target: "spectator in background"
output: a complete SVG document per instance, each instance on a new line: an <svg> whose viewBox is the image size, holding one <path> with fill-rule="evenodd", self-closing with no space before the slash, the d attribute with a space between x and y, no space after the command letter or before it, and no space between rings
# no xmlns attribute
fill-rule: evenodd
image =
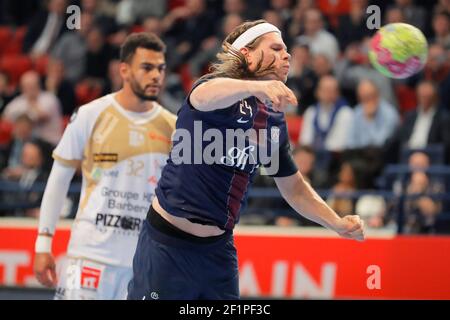
<svg viewBox="0 0 450 320"><path fill-rule="evenodd" d="M65 13L67 5L67 0L49 0L46 11L38 12L28 26L26 35L25 36L22 49L24 53L29 54L34 57L38 57L47 54L60 36L67 30L66 26Z"/></svg>
<svg viewBox="0 0 450 320"><path fill-rule="evenodd" d="M13 86L12 88L9 84L9 78L7 74L3 72L0 71L0 115L1 115L6 105L13 99L14 93Z"/></svg>
<svg viewBox="0 0 450 320"><path fill-rule="evenodd" d="M338 182L334 185L332 189L332 193L326 202L334 210L342 217L354 213L354 199L347 196L350 194L358 190L358 169L361 170L361 168L357 168L357 164L350 162L344 162L341 166L338 175Z"/></svg>
<svg viewBox="0 0 450 320"><path fill-rule="evenodd" d="M278 12L280 16L283 25L291 18L292 12L291 7L292 9L292 0L270 0L270 6L272 10ZM279 29L282 30L284 29Z"/></svg>
<svg viewBox="0 0 450 320"><path fill-rule="evenodd" d="M44 189L42 187L42 191L30 190L30 189L34 188L40 183L44 183L47 181L49 173L48 166L48 156L51 151L51 147L44 142L39 140L32 140L25 143L22 150L20 170L12 172L7 169L3 170L2 174L2 178L11 181L17 181L19 186L23 191L21 192L7 193L3 194L3 203L11 205L27 205L28 208L24 209L16 209L12 215L38 218L39 214L39 208L42 198Z"/></svg>
<svg viewBox="0 0 450 320"><path fill-rule="evenodd" d="M367 54L370 42L370 38L365 38L362 43L353 43L347 46L344 55L344 59L341 59L337 64L335 68L335 72L344 95L346 99L350 101L353 106L357 101L355 94L356 90L358 84L365 79L369 79L376 84L379 89L381 98L382 98L392 105L397 106L397 101L392 84L392 80L387 78L373 68L368 58Z"/></svg>
<svg viewBox="0 0 450 320"><path fill-rule="evenodd" d="M118 57L119 53L115 50L112 47L106 40L103 30L97 26L93 26L88 32L86 39L87 50L86 55L85 76L85 80L95 85L104 86L104 82L108 72L109 62L113 59Z"/></svg>
<svg viewBox="0 0 450 320"><path fill-rule="evenodd" d="M168 0L124 0L120 1L117 7L116 22L121 25L131 25L136 23L137 21L142 20L149 16L153 16L161 18L167 14L167 10Z"/></svg>
<svg viewBox="0 0 450 320"><path fill-rule="evenodd" d="M339 56L339 46L337 41L335 37L330 33L324 29L324 23L323 18L321 12L317 9L308 9L305 14L304 35L300 36L300 38L304 38L307 42L313 54L323 54L327 56L330 61L333 66L337 60Z"/></svg>
<svg viewBox="0 0 450 320"><path fill-rule="evenodd" d="M162 31L162 19L156 16L147 16L143 21L142 26L144 30L142 31L149 33L153 33L159 37L163 36Z"/></svg>
<svg viewBox="0 0 450 320"><path fill-rule="evenodd" d="M272 24L276 26L277 28L283 32L284 35L285 31L285 22L280 12L275 10L267 10L263 12L262 19L266 20L267 22Z"/></svg>
<svg viewBox="0 0 450 320"><path fill-rule="evenodd" d="M411 174L417 172L427 172L431 165L431 161L429 156L424 152L419 151L415 151L409 156L408 161L408 167ZM393 184L393 191L398 195L404 192L407 192L407 186L410 182L411 177L399 176ZM434 193L439 193L445 191L445 183L440 179L443 178L438 175L429 179L429 190Z"/></svg>
<svg viewBox="0 0 450 320"><path fill-rule="evenodd" d="M412 172L413 171L424 171L428 169L430 167L431 163L429 156L426 153L417 151L418 152L413 152L409 157L408 161L408 165Z"/></svg>
<svg viewBox="0 0 450 320"><path fill-rule="evenodd" d="M315 155L314 150L310 147L306 146L302 146L298 145L292 152L293 159L306 181L312 185L314 171Z"/></svg>
<svg viewBox="0 0 450 320"><path fill-rule="evenodd" d="M222 42L218 39L223 39L229 34L238 26L244 21L240 16L235 14L231 14L224 17L223 22L222 28L219 35L207 39L202 42L201 49L193 57L190 61L189 66L192 78L196 79L203 75L208 66L211 62L215 60L217 54L220 50L222 46Z"/></svg>
<svg viewBox="0 0 450 320"><path fill-rule="evenodd" d="M421 7L415 5L412 0L395 0L395 5L396 3L397 8L401 10L404 17L406 23L411 24L415 26L420 30L425 31L427 27L426 22L427 24L427 15L425 9Z"/></svg>
<svg viewBox="0 0 450 320"><path fill-rule="evenodd" d="M180 56L176 53L176 48L178 44L175 39L171 37L167 37L163 29L163 19L159 17L155 16L147 16L143 22L142 27L144 32L153 33L160 37L167 46L166 58L167 72L173 71L177 67L180 62Z"/></svg>
<svg viewBox="0 0 450 320"><path fill-rule="evenodd" d="M320 79L316 93L318 103L308 108L305 113L302 128L302 132L300 136L300 144L305 145L312 146L315 150L342 151L347 148L348 137L350 126L353 116L353 112L346 102L340 96L339 88L337 80L332 76L325 76Z"/></svg>
<svg viewBox="0 0 450 320"><path fill-rule="evenodd" d="M288 76L287 85L294 93L298 97L299 104L297 112L302 114L308 106L312 105L315 101L314 93L317 83L317 77L311 66L311 55L307 44L296 43L291 50L291 60L290 71Z"/></svg>
<svg viewBox="0 0 450 320"><path fill-rule="evenodd" d="M423 71L420 75L422 79L434 82L438 85L438 93L440 100L440 105L450 111L450 62L448 53L445 50L440 44L434 44L429 47L428 54L428 58L427 62Z"/></svg>
<svg viewBox="0 0 450 320"><path fill-rule="evenodd" d="M448 0L438 0L438 2L435 6L433 11L435 12L433 13L441 12L443 11L450 12L450 1Z"/></svg>
<svg viewBox="0 0 450 320"><path fill-rule="evenodd" d="M26 142L31 140L33 132L34 125L32 120L25 114L18 116L13 125L13 129L12 138L10 142L6 145L0 149L1 152L0 157L0 171L4 171L7 167L7 172L11 175L19 176L21 172L21 163L22 151L23 147Z"/></svg>
<svg viewBox="0 0 450 320"><path fill-rule="evenodd" d="M87 36L92 26L93 18L92 14L82 13L80 19L81 28L71 32L65 33L56 44L51 54L51 57L63 62L65 73L64 78L74 84L84 76L86 68L87 40Z"/></svg>
<svg viewBox="0 0 450 320"><path fill-rule="evenodd" d="M402 10L398 7L394 6L395 7L391 7L386 11L385 16L385 23L383 24L398 23L406 23L405 18L405 17Z"/></svg>
<svg viewBox="0 0 450 320"><path fill-rule="evenodd" d="M446 149L447 157L450 138L449 116L445 109L438 107L438 101L437 90L434 83L427 81L422 81L417 87L416 91L417 93L418 105L416 109L407 114L403 123L386 145L386 154L389 162L397 162L400 149L403 147L414 149L426 148L429 144L443 144Z"/></svg>
<svg viewBox="0 0 450 320"><path fill-rule="evenodd" d="M185 5L171 10L164 18L162 22L163 30L168 38L170 37L174 38L177 44L175 50L178 56L178 61L177 66L184 63L186 60L190 59L195 52L200 46L202 41L208 37L214 34L215 28L214 30L215 21L214 16L207 9L207 5L206 0L186 0Z"/></svg>
<svg viewBox="0 0 450 320"><path fill-rule="evenodd" d="M60 102L54 94L46 91L41 91L39 75L34 71L27 71L21 78L20 82L21 90L21 94L10 102L5 108L3 114L3 118L8 121L13 122L21 115L26 114L36 123L35 131L35 136L51 144L56 145L62 134L62 122Z"/></svg>
<svg viewBox="0 0 450 320"><path fill-rule="evenodd" d="M433 16L432 25L434 33L434 37L432 42L440 45L446 50L450 50L450 13L445 11L441 11L443 12L438 12Z"/></svg>
<svg viewBox="0 0 450 320"><path fill-rule="evenodd" d="M108 77L106 81L102 95L105 95L119 90L122 88L123 84L122 78L120 74L120 60L115 59L110 61L108 68Z"/></svg>
<svg viewBox="0 0 450 320"><path fill-rule="evenodd" d="M251 14L248 9L248 5L246 1L247 0L224 0L223 3L223 8L224 16L231 15L237 15L246 19L244 20L251 20L256 17L252 18Z"/></svg>
<svg viewBox="0 0 450 320"><path fill-rule="evenodd" d="M382 147L385 143L393 134L399 123L399 116L395 108L381 98L376 84L369 80L363 80L358 86L357 92L359 103L355 108L353 122L350 131L348 147L354 149L359 148L378 147Z"/></svg>
<svg viewBox="0 0 450 320"><path fill-rule="evenodd" d="M61 60L54 59L50 59L47 68L47 72L46 76L44 80L44 89L48 92L53 93L59 100L61 104L63 116L68 116L72 114L76 107L76 98L74 90L74 85L69 81L64 79L64 66Z"/></svg>
<svg viewBox="0 0 450 320"><path fill-rule="evenodd" d="M81 0L81 11L92 16L94 24L101 27L104 34L109 35L115 31L117 27L114 16L114 9L108 2L110 1L96 0ZM156 1L149 1L154 3Z"/></svg>
<svg viewBox="0 0 450 320"><path fill-rule="evenodd" d="M312 66L316 77L319 78L329 75L334 75L333 65L328 56L324 54L314 54L312 58Z"/></svg>
<svg viewBox="0 0 450 320"><path fill-rule="evenodd" d="M0 0L0 25L9 25L13 27L20 27L26 25L30 21L33 16L35 12L39 10L43 0L29 0L25 1L9 0Z"/></svg>
<svg viewBox="0 0 450 320"><path fill-rule="evenodd" d="M302 146L298 145L292 152L292 156L295 163L302 175L309 184L315 187L315 183L318 173L315 169L315 164L316 156L313 149L307 146ZM279 214L274 217L274 224L278 226L293 226L301 224L302 225L315 225L314 223L310 223L307 219L290 214ZM283 203L279 206L286 212L289 212L290 207L288 203L282 199L281 202ZM275 188L277 186L273 182L271 187ZM269 206L272 204L268 203L266 204Z"/></svg>
<svg viewBox="0 0 450 320"><path fill-rule="evenodd" d="M315 4L314 0L298 0L296 4L292 10L291 18L286 22L287 28L287 45L291 44L295 38L299 35L304 33L305 14L309 9L314 8Z"/></svg>
<svg viewBox="0 0 450 320"><path fill-rule="evenodd" d="M337 31L337 37L341 50L344 52L348 45L352 43L357 43L361 42L364 38L371 35L372 31L367 28L366 24L368 16L366 12L368 5L368 0L352 0L351 3L350 12L346 14L339 17L339 27Z"/></svg>
<svg viewBox="0 0 450 320"><path fill-rule="evenodd" d="M450 131L448 113L439 107L436 87L433 83L426 81L419 84L417 88L417 93L418 105L416 110L408 114L402 127L400 133L400 137L407 146L412 149L425 148L428 144L443 143L448 146Z"/></svg>
<svg viewBox="0 0 450 320"><path fill-rule="evenodd" d="M429 196L434 192L430 190L430 181L425 172L417 171L412 173L411 179L407 187L406 194L415 197L405 201L405 210L406 216L405 229L405 233L410 234L418 234L434 233L434 230L436 222L436 218L441 211L441 203Z"/></svg>

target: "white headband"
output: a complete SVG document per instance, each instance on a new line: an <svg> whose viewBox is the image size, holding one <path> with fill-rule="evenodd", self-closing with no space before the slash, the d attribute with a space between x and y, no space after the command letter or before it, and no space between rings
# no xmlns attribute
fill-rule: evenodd
<svg viewBox="0 0 450 320"><path fill-rule="evenodd" d="M237 50L238 50L244 47L249 43L260 36L270 32L276 32L280 34L281 36L281 31L275 26L269 23L262 23L254 26L247 30L243 33L232 43L232 47L233 47Z"/></svg>

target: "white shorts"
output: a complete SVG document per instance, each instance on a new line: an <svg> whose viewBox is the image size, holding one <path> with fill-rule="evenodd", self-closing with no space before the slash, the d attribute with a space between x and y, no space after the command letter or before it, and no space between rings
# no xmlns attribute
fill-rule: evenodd
<svg viewBox="0 0 450 320"><path fill-rule="evenodd" d="M65 257L57 271L58 279L58 284L55 295L55 300L124 300L127 296L127 290L128 284L132 277L132 268L120 267L108 265L81 258L75 258Z"/></svg>

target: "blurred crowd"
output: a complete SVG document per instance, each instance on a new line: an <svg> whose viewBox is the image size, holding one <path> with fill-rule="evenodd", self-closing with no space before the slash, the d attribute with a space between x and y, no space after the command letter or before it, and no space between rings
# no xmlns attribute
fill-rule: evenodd
<svg viewBox="0 0 450 320"><path fill-rule="evenodd" d="M299 105L289 109L286 114L294 158L303 174L314 187L323 191L328 203L341 215L357 213L364 217L371 227L377 228L397 224L399 211L404 212L403 221L406 232L434 233L441 228L436 222L440 216L450 216L448 193L450 185L449 163L450 155L450 0L426 1L401 0L383 1L349 0L81 0L30 0L26 1L0 0L0 181L16 181L25 189L46 181L51 165L51 150L58 142L73 112L80 106L100 96L120 89L119 48L126 36L132 32L154 32L167 43L167 71L165 88L160 98L161 105L176 113L193 82L207 72L226 35L243 21L263 18L279 28L292 56L288 85L299 98ZM428 39L429 51L426 65L419 74L404 80L388 79L372 68L367 56L371 37L376 31L368 28L366 7L375 4L381 8L381 24L404 22L420 28ZM279 197L270 198L254 195L242 221L282 225L309 225L306 221L294 215ZM38 216L41 192L15 193L5 187L0 192L3 215ZM79 29L69 30L67 20L74 11L66 12L69 5L77 5L81 10ZM255 188L274 188L273 179L261 174L255 178ZM33 203L24 209L14 209L14 203ZM363 194L360 190L375 190L386 193ZM399 203L399 196L414 195ZM75 210L67 209L66 215L73 216Z"/></svg>

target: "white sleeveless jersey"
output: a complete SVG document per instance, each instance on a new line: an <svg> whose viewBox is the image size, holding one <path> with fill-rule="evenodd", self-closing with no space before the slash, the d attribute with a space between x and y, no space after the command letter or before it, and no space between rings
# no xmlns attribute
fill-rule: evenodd
<svg viewBox="0 0 450 320"><path fill-rule="evenodd" d="M119 266L131 267L139 232L148 210L158 181L171 149L171 136L175 129L176 116L155 103L155 107L144 117L134 117L117 103L113 93L83 106L73 116L53 154L53 158L63 164L78 167L81 162L82 178L82 187L78 211L72 229L68 250L68 255L72 257L82 257L107 264Z"/></svg>

